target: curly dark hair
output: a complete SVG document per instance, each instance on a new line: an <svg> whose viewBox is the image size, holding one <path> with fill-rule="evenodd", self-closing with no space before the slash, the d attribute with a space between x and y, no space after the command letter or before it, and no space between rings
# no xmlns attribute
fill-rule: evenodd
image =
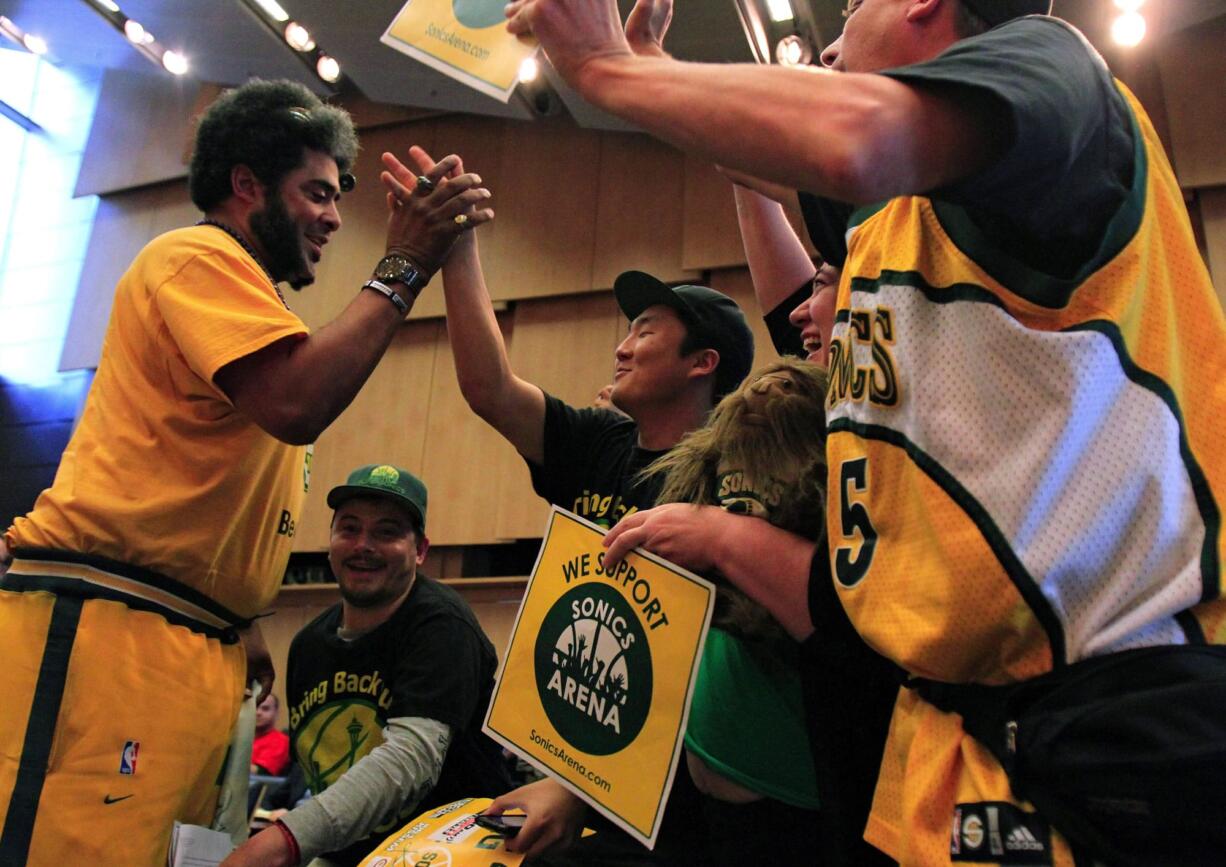
<svg viewBox="0 0 1226 867"><path fill-rule="evenodd" d="M268 81L254 79L220 96L199 119L189 174L189 190L193 203L204 212L212 209L231 195L230 169L239 164L248 166L265 186L275 187L285 175L302 164L304 147L332 156L342 173L348 172L357 155L358 141L351 118L343 109L325 104L303 85L286 80Z"/></svg>

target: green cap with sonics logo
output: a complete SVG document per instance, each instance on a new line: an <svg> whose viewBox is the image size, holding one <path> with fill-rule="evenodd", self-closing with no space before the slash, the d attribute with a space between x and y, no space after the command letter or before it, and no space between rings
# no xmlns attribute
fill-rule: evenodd
<svg viewBox="0 0 1226 867"><path fill-rule="evenodd" d="M327 495L327 505L334 510L348 500L358 497L377 497L391 500L404 506L415 519L418 533L424 533L427 504L427 488L421 480L406 470L388 464L374 464L361 467L351 472L345 484L335 487Z"/></svg>

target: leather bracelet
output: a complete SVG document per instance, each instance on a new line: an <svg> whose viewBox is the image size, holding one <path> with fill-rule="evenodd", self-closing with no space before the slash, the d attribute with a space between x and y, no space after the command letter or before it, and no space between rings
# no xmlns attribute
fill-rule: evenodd
<svg viewBox="0 0 1226 867"><path fill-rule="evenodd" d="M374 290L388 298L396 307L402 317L407 315L410 309L409 304L397 293L386 284L376 279L372 279L363 284L362 288Z"/></svg>
<svg viewBox="0 0 1226 867"><path fill-rule="evenodd" d="M292 832L282 820L279 819L274 822L272 827L278 828L290 850L292 862L295 866L299 864L301 860L301 852L297 841Z"/></svg>

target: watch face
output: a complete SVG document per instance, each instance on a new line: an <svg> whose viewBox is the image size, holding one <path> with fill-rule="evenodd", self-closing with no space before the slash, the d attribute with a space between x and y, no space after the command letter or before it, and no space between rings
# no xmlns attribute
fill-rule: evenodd
<svg viewBox="0 0 1226 867"><path fill-rule="evenodd" d="M405 282L415 274L416 270L408 259L400 255L390 254L382 258L375 269L375 277L382 281L394 281Z"/></svg>

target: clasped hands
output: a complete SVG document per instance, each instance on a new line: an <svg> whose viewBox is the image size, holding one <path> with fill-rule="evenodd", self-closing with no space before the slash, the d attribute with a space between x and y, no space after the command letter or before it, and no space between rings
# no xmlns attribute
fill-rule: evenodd
<svg viewBox="0 0 1226 867"><path fill-rule="evenodd" d="M429 274L435 273L442 265L456 241L462 234L495 218L493 209L479 207L491 197L490 191L483 186L479 174L465 172L461 158L453 153L436 162L423 148L413 145L408 154L412 169L391 153L383 152L381 180L385 188L388 208L387 251L400 253Z"/></svg>

